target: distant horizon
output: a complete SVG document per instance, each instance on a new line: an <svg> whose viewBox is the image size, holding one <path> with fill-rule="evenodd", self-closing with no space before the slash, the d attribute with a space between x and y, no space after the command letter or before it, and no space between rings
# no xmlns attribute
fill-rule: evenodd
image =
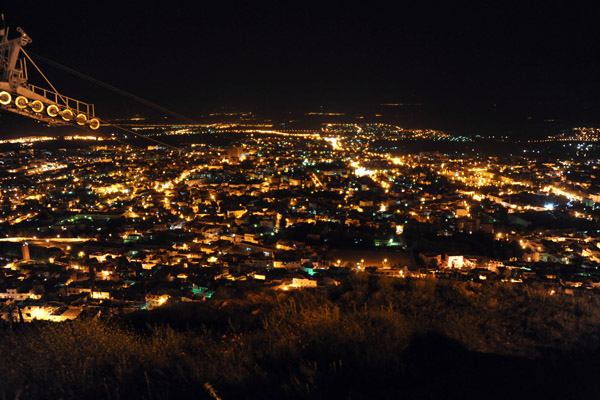
<svg viewBox="0 0 600 400"><path fill-rule="evenodd" d="M504 4L478 4L465 7L454 4L427 5L400 1L394 9L382 4L342 5L327 2L314 6L309 3L283 4L277 7L260 4L204 4L201 12L190 4L152 6L136 2L119 2L117 7L110 2L101 4L80 4L76 18L50 3L36 5L35 13L24 3L13 2L1 8L13 38L19 25L34 40L25 48L60 93L96 105L96 113L102 118L146 113L145 109L83 78L81 74L194 119L220 104L251 109L268 118L289 112L312 111L319 106L372 114L380 103L422 103L417 110L387 110L386 121L413 127L449 130L461 134L506 135L517 137L541 137L575 126L600 124L600 79L600 42L592 40L597 36L594 10L576 6L521 4L517 9ZM40 86L45 81L30 67L29 81ZM65 71L60 65L77 72L79 77Z"/></svg>
<svg viewBox="0 0 600 400"><path fill-rule="evenodd" d="M173 111L199 123L203 123L219 114L251 113L260 121L268 120L275 124L283 124L289 128L300 126L315 130L323 123L383 123L397 125L406 129L434 129L458 135L473 136L506 136L512 139L537 139L558 134L576 127L600 127L600 122L594 118L581 118L572 117L562 118L534 113L518 112L502 105L491 106L483 105L467 107L457 112L445 107L423 103L407 103L397 106L393 106L383 103L361 105L329 105L297 104L287 108L285 104L280 104L276 107L243 105L223 105L193 110L184 108L184 111L169 107ZM61 128L49 127L23 117L1 110L0 115L0 139L13 138L14 130L23 131L34 131L38 133L51 135L53 131L60 131ZM137 116L149 121L156 122L163 120L173 123L191 123L158 112L148 107L133 106L127 111L114 111L104 114L102 104L96 104L96 115L103 120L116 120L133 118ZM235 116L222 115L222 121L236 122Z"/></svg>

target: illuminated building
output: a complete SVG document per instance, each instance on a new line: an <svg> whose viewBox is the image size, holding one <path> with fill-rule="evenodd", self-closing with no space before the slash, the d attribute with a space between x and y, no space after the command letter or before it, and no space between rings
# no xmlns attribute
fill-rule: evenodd
<svg viewBox="0 0 600 400"><path fill-rule="evenodd" d="M27 242L24 242L22 246L22 257L24 261L28 261L30 260L30 256L29 247Z"/></svg>
<svg viewBox="0 0 600 400"><path fill-rule="evenodd" d="M231 161L240 161L243 157L243 149L240 147L232 147L228 149L227 150L227 159Z"/></svg>

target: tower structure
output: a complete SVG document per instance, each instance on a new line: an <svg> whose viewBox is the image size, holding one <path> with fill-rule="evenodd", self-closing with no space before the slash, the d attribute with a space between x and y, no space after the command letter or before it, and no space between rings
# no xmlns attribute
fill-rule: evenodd
<svg viewBox="0 0 600 400"><path fill-rule="evenodd" d="M22 255L23 261L29 261L30 259L30 255L29 246L27 242L24 242L22 245Z"/></svg>
<svg viewBox="0 0 600 400"><path fill-rule="evenodd" d="M19 26L16 30L19 36L9 40L9 31L4 22L4 15L0 15L0 108L18 114L52 125L73 125L86 126L93 130L99 129L100 125L99 119L95 117L93 104L89 104L60 94L24 50L23 47L33 41ZM47 82L51 89L47 89L29 84L27 67L30 63Z"/></svg>

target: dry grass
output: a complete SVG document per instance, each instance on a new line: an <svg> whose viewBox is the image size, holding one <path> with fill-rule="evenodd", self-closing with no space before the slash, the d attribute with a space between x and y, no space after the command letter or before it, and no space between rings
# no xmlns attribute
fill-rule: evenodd
<svg viewBox="0 0 600 400"><path fill-rule="evenodd" d="M69 323L4 327L0 344L0 395L2 399L135 398L157 399L178 398L234 399L251 398L368 398L375 395L384 398L402 394L409 382L407 350L416 334L433 331L461 343L469 350L514 356L539 357L549 348L570 354L598 349L599 342L600 302L594 297L549 296L544 288L508 286L497 284L483 286L470 283L427 280L391 280L352 275L344 286L327 292L297 292L285 296L268 293L262 298L251 297L244 301L217 300L194 306L177 306L159 313L169 312L170 325L145 324L155 317L152 313L134 315L127 321L77 321Z"/></svg>

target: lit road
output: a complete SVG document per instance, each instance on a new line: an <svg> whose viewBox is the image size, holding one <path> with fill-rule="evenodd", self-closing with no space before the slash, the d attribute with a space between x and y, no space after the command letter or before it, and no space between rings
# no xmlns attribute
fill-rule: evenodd
<svg viewBox="0 0 600 400"><path fill-rule="evenodd" d="M58 243L76 243L85 242L91 240L87 238L47 238L25 237L8 237L6 238L0 238L0 242L27 242Z"/></svg>

